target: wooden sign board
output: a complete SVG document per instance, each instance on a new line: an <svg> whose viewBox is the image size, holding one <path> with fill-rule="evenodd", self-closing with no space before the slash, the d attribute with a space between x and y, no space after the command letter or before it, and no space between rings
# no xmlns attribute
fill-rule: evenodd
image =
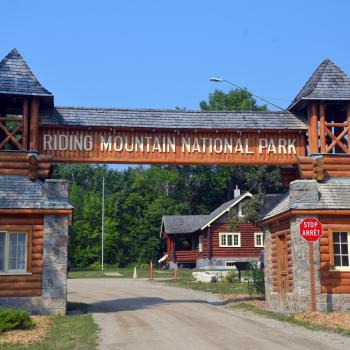
<svg viewBox="0 0 350 350"><path fill-rule="evenodd" d="M119 163L172 164L205 164L250 165L266 164L273 165L293 164L297 163L297 156L305 156L305 134L294 131L281 132L277 131L266 132L250 131L213 132L207 131L141 130L129 130L90 128L70 128L42 127L40 131L40 154L53 156L53 162Z"/></svg>

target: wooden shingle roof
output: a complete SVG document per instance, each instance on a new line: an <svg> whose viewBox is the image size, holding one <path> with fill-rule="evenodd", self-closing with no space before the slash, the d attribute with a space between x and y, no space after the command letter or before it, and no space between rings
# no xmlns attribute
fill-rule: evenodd
<svg viewBox="0 0 350 350"><path fill-rule="evenodd" d="M317 210L328 209L350 209L350 203L348 194L350 191L350 184L346 180L340 179L331 179L323 183L317 183L318 197L318 201L306 203L302 201L297 201L291 202L290 200L289 193L287 193L278 200L275 203L270 209L263 213L259 219L260 222L277 216L292 209L298 210L299 209Z"/></svg>
<svg viewBox="0 0 350 350"><path fill-rule="evenodd" d="M40 122L43 126L48 125L90 127L137 128L189 129L199 129L214 130L218 129L227 130L248 130L246 129L263 130L307 130L306 120L287 111L280 111L276 112L270 111L205 111L181 110L137 109L97 108L67 107L59 107L52 109L40 110Z"/></svg>
<svg viewBox="0 0 350 350"><path fill-rule="evenodd" d="M224 203L220 206L207 215L169 215L163 216L162 225L166 234L171 234L192 233L204 229L224 214L233 207L240 203L243 200L248 197L253 197L249 192L247 192L231 200Z"/></svg>
<svg viewBox="0 0 350 350"><path fill-rule="evenodd" d="M303 101L308 100L329 100L333 101L342 100L350 100L350 77L344 73L341 69L330 60L326 58L315 71L298 94L287 109L292 111L299 109L299 107L303 105Z"/></svg>
<svg viewBox="0 0 350 350"><path fill-rule="evenodd" d="M30 181L26 176L0 176L0 186L1 190L0 195L0 209L72 209L73 207L65 200L61 200L49 198L48 191L49 191L48 182L36 181ZM55 181L54 179L49 181Z"/></svg>
<svg viewBox="0 0 350 350"><path fill-rule="evenodd" d="M0 61L0 94L13 95L36 96L45 98L51 102L50 105L53 105L53 95L41 85L23 58L16 49L13 49L5 58Z"/></svg>

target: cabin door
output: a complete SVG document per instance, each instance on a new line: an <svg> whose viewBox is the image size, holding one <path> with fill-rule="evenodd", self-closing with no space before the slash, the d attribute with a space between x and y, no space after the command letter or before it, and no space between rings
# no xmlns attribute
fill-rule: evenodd
<svg viewBox="0 0 350 350"><path fill-rule="evenodd" d="M288 288L288 243L286 234L282 234L277 236L277 260L278 268L277 268L279 287L281 306L283 306Z"/></svg>

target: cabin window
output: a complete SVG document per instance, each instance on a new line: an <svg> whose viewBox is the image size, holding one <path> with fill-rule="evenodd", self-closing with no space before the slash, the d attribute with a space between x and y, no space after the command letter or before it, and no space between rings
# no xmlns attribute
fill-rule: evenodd
<svg viewBox="0 0 350 350"><path fill-rule="evenodd" d="M27 233L19 232L0 232L0 273L9 273L7 274L26 272L27 268Z"/></svg>
<svg viewBox="0 0 350 350"><path fill-rule="evenodd" d="M226 267L235 267L235 263L237 262L234 261L226 261L225 264Z"/></svg>
<svg viewBox="0 0 350 350"><path fill-rule="evenodd" d="M257 232L255 233L254 234L254 243L255 247L262 247L264 246L263 237L263 233L261 232Z"/></svg>
<svg viewBox="0 0 350 350"><path fill-rule="evenodd" d="M350 232L333 232L333 238L334 260L334 267L336 270L345 271L349 271L350 269L349 257L350 253Z"/></svg>
<svg viewBox="0 0 350 350"><path fill-rule="evenodd" d="M240 233L220 233L219 236L219 246L222 247L239 247L241 246Z"/></svg>

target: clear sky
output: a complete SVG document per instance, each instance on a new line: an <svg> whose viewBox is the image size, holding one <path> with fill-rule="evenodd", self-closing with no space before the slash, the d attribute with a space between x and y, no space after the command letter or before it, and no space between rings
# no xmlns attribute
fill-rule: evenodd
<svg viewBox="0 0 350 350"><path fill-rule="evenodd" d="M89 1L10 0L1 2L0 43L0 56L5 56L14 46L22 54L42 84L54 94L56 105L140 108L166 108L185 107L189 109L198 109L198 103L217 87L227 91L230 86L216 85L208 81L208 77L219 75L249 89L285 108L323 59L330 58L346 72L350 73L350 29L349 25L350 1L346 0L241 1L227 0L167 0Z"/></svg>

